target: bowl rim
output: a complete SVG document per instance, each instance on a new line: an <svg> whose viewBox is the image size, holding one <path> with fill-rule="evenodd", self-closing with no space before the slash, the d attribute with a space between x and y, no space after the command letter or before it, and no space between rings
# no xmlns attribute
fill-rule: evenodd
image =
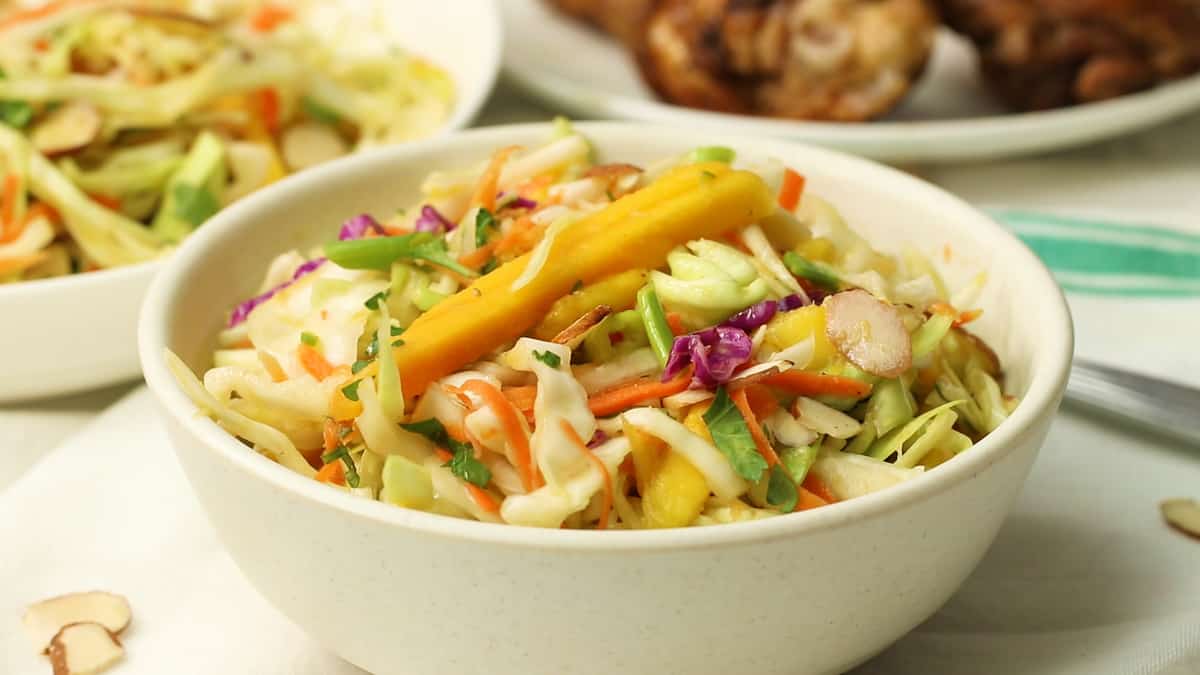
<svg viewBox="0 0 1200 675"><path fill-rule="evenodd" d="M687 141L715 142L769 156L782 145L807 155L808 161L837 165L861 175L864 182L885 180L919 200L951 213L958 223L982 232L1014 260L1023 260L1020 273L1035 284L1050 321L1039 327L1039 342L1030 360L1045 367L1034 368L1028 390L1015 411L1005 422L966 453L932 471L881 491L814 510L766 519L711 527L626 531L549 530L457 519L403 508L331 490L253 452L210 419L199 414L167 370L164 359L172 292L190 272L216 253L208 248L225 232L250 226L241 219L273 202L284 205L290 195L319 189L326 178L407 161L421 161L425 155L467 144L487 148L512 142L512 137L550 130L548 122L482 128L347 158L292 176L221 212L198 233L188 239L152 283L139 319L139 350L146 381L172 421L225 462L297 498L359 518L428 535L512 547L596 552L659 551L720 547L818 531L885 514L958 486L1014 452L1022 443L1038 434L1040 425L1055 413L1066 384L1073 350L1073 329L1065 298L1047 268L1022 242L985 214L937 186L876 162L805 144L652 125L611 122L583 122L575 126L599 145L626 136L675 136Z"/></svg>
<svg viewBox="0 0 1200 675"><path fill-rule="evenodd" d="M471 89L464 92L456 81L456 99L453 111L433 134L395 145L404 146L445 137L467 128L478 116L494 91L502 69L504 38L499 7L493 3L483 3L479 9L481 25L488 26L488 42L478 49L485 74L475 82ZM154 274L156 268L176 251L168 246L159 257L132 264L63 276L32 280L0 285L0 301L26 291L31 294L40 292L52 293L61 289L68 292L76 289L73 283L88 284L111 280L117 283L126 277L141 274ZM362 150L355 155L374 153L394 146ZM232 208L232 204L221 209L218 213Z"/></svg>

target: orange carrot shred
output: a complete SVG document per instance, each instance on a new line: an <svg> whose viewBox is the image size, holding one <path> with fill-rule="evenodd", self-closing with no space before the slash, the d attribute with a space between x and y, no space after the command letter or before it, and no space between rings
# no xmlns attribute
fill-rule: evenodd
<svg viewBox="0 0 1200 675"><path fill-rule="evenodd" d="M604 487L604 496L600 518L597 525L597 529L608 529L609 515L613 508L614 500L614 488L611 475L602 461L592 452L567 420L563 419L559 421L563 430L568 439L580 449L583 453L599 470L602 476Z"/></svg>
<svg viewBox="0 0 1200 675"><path fill-rule="evenodd" d="M537 390L536 385L526 385L503 388L503 393L518 410L525 411L532 411L536 400Z"/></svg>
<svg viewBox="0 0 1200 675"><path fill-rule="evenodd" d="M278 133L281 123L281 103L279 94L276 89L268 87L257 91L255 97L258 112L265 130L272 135Z"/></svg>
<svg viewBox="0 0 1200 675"><path fill-rule="evenodd" d="M509 146L497 150L493 155L488 166L481 176L470 202L471 206L477 206L494 212L500 175L504 165L512 154L518 150L520 146Z"/></svg>
<svg viewBox="0 0 1200 675"><path fill-rule="evenodd" d="M338 433L339 429L337 423L332 418L327 418L324 423L323 428L323 449L326 453L331 452L337 448L339 444L338 437Z"/></svg>
<svg viewBox="0 0 1200 675"><path fill-rule="evenodd" d="M832 395L857 398L863 398L871 392L872 386L868 383L857 379L793 369L785 372L771 375L763 379L761 383L795 394L805 396Z"/></svg>
<svg viewBox="0 0 1200 675"><path fill-rule="evenodd" d="M768 466L772 467L779 462L779 458L771 446L747 398L746 388L733 390L729 395L731 399L742 415L749 429L751 435L759 452L767 462Z"/></svg>
<svg viewBox="0 0 1200 675"><path fill-rule="evenodd" d="M759 419L768 417L779 408L779 403L775 396L765 387L761 385L751 385L744 388L750 408Z"/></svg>
<svg viewBox="0 0 1200 675"><path fill-rule="evenodd" d="M802 484L802 487L828 503L833 503L839 501L826 484L818 477L814 474L809 472Z"/></svg>
<svg viewBox="0 0 1200 675"><path fill-rule="evenodd" d="M345 485L345 469L341 460L335 460L334 462L328 463L321 467L317 472L315 477L318 482L329 483L339 485Z"/></svg>
<svg viewBox="0 0 1200 675"><path fill-rule="evenodd" d="M278 26L292 18L294 14L291 9L283 6L272 4L265 4L258 9L251 17L250 22L251 27L256 31L263 33L268 33L274 31Z"/></svg>
<svg viewBox="0 0 1200 675"><path fill-rule="evenodd" d="M515 407L498 388L483 380L469 380L462 385L462 389L476 394L481 397L497 417L512 451L525 491L530 492L539 487L540 479L536 465L533 460L529 440L522 426Z"/></svg>
<svg viewBox="0 0 1200 675"><path fill-rule="evenodd" d="M598 393L590 398L588 402L589 408L594 415L603 417L617 413L640 403L672 395L683 391L688 388L691 380L691 369L666 383L651 379L642 379L633 383Z"/></svg>
<svg viewBox="0 0 1200 675"><path fill-rule="evenodd" d="M4 239L9 240L17 238L8 234L12 230L16 228L16 209L20 187L20 177L16 172L5 174L2 192L0 196L0 203L2 203L2 211L0 211L0 232L4 232Z"/></svg>
<svg viewBox="0 0 1200 675"><path fill-rule="evenodd" d="M335 372L335 368L329 363L321 353L311 346L304 344L300 344L297 353L301 364L308 373L318 380L323 380Z"/></svg>
<svg viewBox="0 0 1200 675"><path fill-rule="evenodd" d="M816 494L802 486L798 487L798 500L794 511L802 511L828 505L829 502L825 500Z"/></svg>
<svg viewBox="0 0 1200 675"><path fill-rule="evenodd" d="M485 264L491 257L494 248L492 244L487 244L469 253L465 254L458 259L459 263L469 268L478 268Z"/></svg>
<svg viewBox="0 0 1200 675"><path fill-rule="evenodd" d="M788 168L785 172L778 200L779 205L787 211L794 211L798 205L805 185L805 181L804 177L792 169Z"/></svg>
<svg viewBox="0 0 1200 675"><path fill-rule="evenodd" d="M683 323L682 316L675 312L666 312L666 320L673 334L678 337L686 334L687 332L686 328Z"/></svg>

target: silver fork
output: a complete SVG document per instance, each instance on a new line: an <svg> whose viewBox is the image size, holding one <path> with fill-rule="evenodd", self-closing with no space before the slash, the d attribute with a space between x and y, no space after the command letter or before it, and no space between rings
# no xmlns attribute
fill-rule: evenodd
<svg viewBox="0 0 1200 675"><path fill-rule="evenodd" d="M1146 431L1171 437L1200 447L1200 390L1160 379L1077 359L1074 363L1066 392L1067 401L1118 417L1123 421Z"/></svg>

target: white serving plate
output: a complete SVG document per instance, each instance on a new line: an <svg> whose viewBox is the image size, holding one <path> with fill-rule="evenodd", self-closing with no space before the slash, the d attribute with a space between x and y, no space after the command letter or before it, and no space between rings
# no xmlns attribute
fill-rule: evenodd
<svg viewBox="0 0 1200 675"><path fill-rule="evenodd" d="M162 263L156 261L119 269L113 269L65 278L0 286L0 403L5 403L73 393L132 379L139 375L135 331L137 312L149 282ZM493 88L500 66L502 46L501 23L496 5L475 0L440 0L436 2L380 2L385 32L399 44L446 69L456 84L456 105L441 134L468 126L480 110ZM364 10L373 0L352 0L353 9Z"/></svg>
<svg viewBox="0 0 1200 675"><path fill-rule="evenodd" d="M942 30L926 74L905 103L884 120L867 123L831 123L784 120L702 111L661 102L643 81L625 49L611 39L550 9L543 0L506 0L502 3L507 34L504 59L505 71L513 81L535 97L584 118L627 119L805 141L889 162L944 162L991 159L1052 151L1119 136L1143 129L1200 108L1200 75L1119 99L1051 111L1027 113L1008 113L989 96L975 66L976 57L966 40Z"/></svg>
<svg viewBox="0 0 1200 675"><path fill-rule="evenodd" d="M154 283L140 316L140 351L148 384L165 411L168 436L215 530L252 586L315 640L361 668L377 674L613 675L841 673L886 647L940 608L973 569L997 533L1038 451L1065 386L1072 350L1071 324L1062 294L1041 262L1011 234L960 199L904 173L835 152L783 142L643 125L584 123L577 126L592 142L599 160L645 163L701 145L726 144L748 160L775 156L806 175L808 189L831 200L853 227L882 249L895 251L908 242L928 253L955 287L988 269L977 329L1002 358L1009 391L1023 398L1013 415L979 444L931 472L885 491L807 512L748 523L657 531L544 530L453 519L350 496L285 469L249 449L197 411L165 368L164 351L169 347L199 372L209 367L216 336L230 307L254 292L268 262L284 250L326 242L343 219L361 212L387 213L420 197L417 187L429 171L473 164L499 146L540 144L552 132L549 124L489 128L343 160L284 181L229 208L183 245Z"/></svg>

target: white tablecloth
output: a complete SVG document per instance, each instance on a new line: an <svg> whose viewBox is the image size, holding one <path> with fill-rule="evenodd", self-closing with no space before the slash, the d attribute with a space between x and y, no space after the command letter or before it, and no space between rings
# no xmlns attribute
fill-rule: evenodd
<svg viewBox="0 0 1200 675"><path fill-rule="evenodd" d="M215 540L157 428L148 394L141 388L101 415L130 385L55 402L0 408L0 627L0 673L48 673L48 664L30 653L17 625L24 604L48 595L96 587L129 595L136 622L128 636L128 659L113 673L181 673L330 674L359 672L320 650L253 593ZM1059 417L1019 504L983 563L953 600L931 620L858 672L863 675L1028 673L1032 675L1181 675L1200 672L1200 545L1165 529L1158 516L1157 501L1173 496L1200 496L1200 452L1133 434L1069 411ZM1200 230L1200 120L1199 116L1131 139L1049 157L987 165L946 167L918 171L977 203L1130 218ZM1080 352L1100 358L1134 355L1123 362L1195 382L1200 369L1180 369L1171 349L1182 352L1200 331L1166 337L1147 330L1142 345L1107 339L1108 315L1076 309L1088 329L1079 336ZM483 124L538 119L544 111L503 94L488 108ZM1137 320L1156 321L1156 309Z"/></svg>

